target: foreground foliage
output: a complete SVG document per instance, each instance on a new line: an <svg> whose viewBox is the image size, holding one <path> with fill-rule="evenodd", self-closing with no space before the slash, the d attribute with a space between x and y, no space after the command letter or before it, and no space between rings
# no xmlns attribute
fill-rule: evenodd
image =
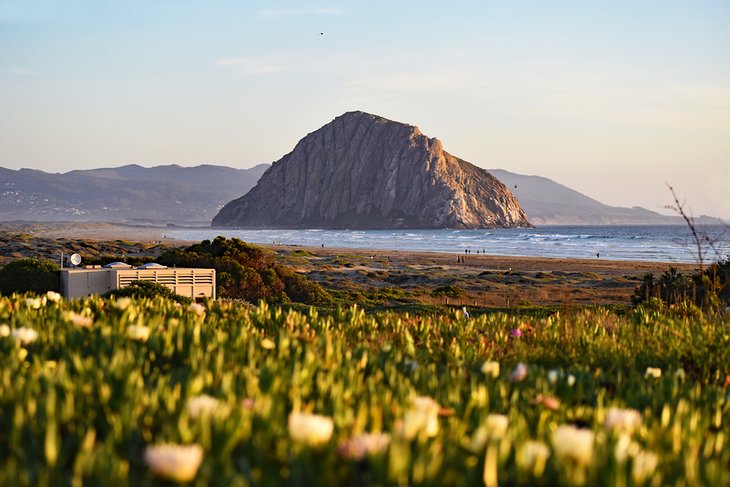
<svg viewBox="0 0 730 487"><path fill-rule="evenodd" d="M172 482L225 486L268 485L730 485L730 399L726 388L730 364L730 324L726 317L705 314L691 307L666 311L637 310L621 316L599 309L528 319L498 313L467 319L461 314L421 317L390 313L368 316L356 307L321 318L313 308L304 314L261 305L257 309L224 302L185 306L161 298L111 301L100 297L67 303L52 293L44 297L14 296L0 301L0 485L168 485Z"/></svg>

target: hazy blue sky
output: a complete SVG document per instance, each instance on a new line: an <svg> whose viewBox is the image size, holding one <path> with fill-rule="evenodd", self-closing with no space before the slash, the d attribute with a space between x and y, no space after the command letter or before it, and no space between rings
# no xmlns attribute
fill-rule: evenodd
<svg viewBox="0 0 730 487"><path fill-rule="evenodd" d="M730 1L718 1L380 1L10 1L0 0L0 166L35 168L53 172L136 163L143 165L212 163L243 167L276 160L291 150L299 139L346 111L359 109L418 126L425 134L442 140L447 151L480 166L549 177L609 204L659 209L671 201L665 182L673 184L694 213L730 217Z"/></svg>

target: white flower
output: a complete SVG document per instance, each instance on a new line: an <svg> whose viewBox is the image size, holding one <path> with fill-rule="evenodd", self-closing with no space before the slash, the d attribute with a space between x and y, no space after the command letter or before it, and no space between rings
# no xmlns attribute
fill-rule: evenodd
<svg viewBox="0 0 730 487"><path fill-rule="evenodd" d="M61 294L58 293L53 291L47 291L46 296L47 300L55 303L60 301L62 298Z"/></svg>
<svg viewBox="0 0 730 487"><path fill-rule="evenodd" d="M417 396L413 398L411 407L405 414L399 428L397 428L399 434L408 440L412 440L422 433L427 437L435 437L439 430L439 426L438 415L441 408L435 400L427 396Z"/></svg>
<svg viewBox="0 0 730 487"><path fill-rule="evenodd" d="M188 308L188 312L189 311L197 315L197 316L201 316L205 314L206 310L206 308L202 305L198 303L191 303Z"/></svg>
<svg viewBox="0 0 730 487"><path fill-rule="evenodd" d="M522 445L517 451L516 462L520 469L532 472L533 476L539 477L543 474L547 460L550 455L550 450L548 446L539 441L529 440Z"/></svg>
<svg viewBox="0 0 730 487"><path fill-rule="evenodd" d="M555 455L560 460L571 459L577 463L582 465L586 465L590 463L593 457L594 433L590 430L577 428L570 425L562 425L557 428L552 436L552 443Z"/></svg>
<svg viewBox="0 0 730 487"><path fill-rule="evenodd" d="M635 484L641 484L654 473L658 464L658 458L656 454L651 452L641 451L633 458L632 475Z"/></svg>
<svg viewBox="0 0 730 487"><path fill-rule="evenodd" d="M572 387L575 385L576 379L574 375L573 374L569 374L567 377L567 382L568 386Z"/></svg>
<svg viewBox="0 0 730 487"><path fill-rule="evenodd" d="M674 376L676 379L683 382L686 378L686 373L684 369L682 368L680 368L675 371Z"/></svg>
<svg viewBox="0 0 730 487"><path fill-rule="evenodd" d="M211 396L203 394L202 395L189 398L186 403L186 408L189 415L192 419L197 419L202 416L207 415L211 415L215 412L221 412L225 407L225 403Z"/></svg>
<svg viewBox="0 0 730 487"><path fill-rule="evenodd" d="M657 379L661 377L662 372L660 368L650 367L649 366L646 370L645 374L645 378L648 378Z"/></svg>
<svg viewBox="0 0 730 487"><path fill-rule="evenodd" d="M127 333L130 338L134 340L142 341L146 341L149 337L150 333L150 329L146 326L136 325L131 325L127 327Z"/></svg>
<svg viewBox="0 0 730 487"><path fill-rule="evenodd" d="M331 418L324 416L299 412L293 412L289 414L288 425L290 437L295 441L313 447L318 447L327 443L332 436L334 425Z"/></svg>
<svg viewBox="0 0 730 487"><path fill-rule="evenodd" d="M90 317L84 316L71 311L66 314L66 318L73 324L79 327L86 328L90 327L93 323L93 319Z"/></svg>
<svg viewBox="0 0 730 487"><path fill-rule="evenodd" d="M10 328L7 324L3 324L1 325L0 326L0 337L8 337L10 334Z"/></svg>
<svg viewBox="0 0 730 487"><path fill-rule="evenodd" d="M42 307L45 303L46 300L45 297L41 298L39 297L35 297L37 298L26 298L25 302L27 307L34 309L38 309Z"/></svg>
<svg viewBox="0 0 730 487"><path fill-rule="evenodd" d="M199 445L195 444L186 446L173 444L148 445L145 450L144 457L145 462L156 475L180 483L185 483L191 481L196 475L203 458L203 448Z"/></svg>
<svg viewBox="0 0 730 487"><path fill-rule="evenodd" d="M641 425L642 421L640 413L637 410L631 409L611 408L607 411L604 423L604 429L618 432L622 432L630 434Z"/></svg>
<svg viewBox="0 0 730 487"><path fill-rule="evenodd" d="M364 433L342 441L338 446L338 450L341 456L349 459L358 460L362 460L367 454L372 455L384 452L389 446L391 439L390 435L386 433L379 433Z"/></svg>
<svg viewBox="0 0 730 487"><path fill-rule="evenodd" d="M499 362L495 361L485 361L481 368L481 372L485 375L492 376L490 377L496 378L500 375L500 366Z"/></svg>
<svg viewBox="0 0 730 487"><path fill-rule="evenodd" d="M27 345L33 342L38 338L38 334L35 330L28 328L24 327L20 327L12 330L10 334L15 340L23 345Z"/></svg>
<svg viewBox="0 0 730 487"><path fill-rule="evenodd" d="M488 415L485 423L488 434L491 439L499 439L503 438L506 432L509 422L508 417L502 414L492 414Z"/></svg>
<svg viewBox="0 0 730 487"><path fill-rule="evenodd" d="M555 384L557 381L559 377L559 371L554 369L553 369L548 372L547 376L548 380L551 384Z"/></svg>
<svg viewBox="0 0 730 487"><path fill-rule="evenodd" d="M513 382L519 382L525 379L528 375L528 371L527 366L521 362L517 364L517 365L510 375L510 380Z"/></svg>
<svg viewBox="0 0 730 487"><path fill-rule="evenodd" d="M127 309L132 302L131 298L125 297L121 297L123 298L119 298L115 301L113 306L118 309L123 311Z"/></svg>

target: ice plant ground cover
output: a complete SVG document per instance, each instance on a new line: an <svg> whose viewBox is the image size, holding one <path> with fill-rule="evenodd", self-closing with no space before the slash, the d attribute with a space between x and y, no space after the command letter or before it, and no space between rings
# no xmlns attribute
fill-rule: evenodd
<svg viewBox="0 0 730 487"><path fill-rule="evenodd" d="M164 300L128 300L120 303L98 298L27 305L27 296L0 297L0 461L0 485L168 485L189 480L192 485L431 485L435 486L502 485L664 485L709 486L730 485L730 322L727 317L707 315L693 308L660 311L641 308L619 315L598 308L558 313L546 318L528 320L497 313L468 319L461 312L426 318L386 312L368 316L356 307L321 317L314 308L306 313L288 312L262 305L255 307L219 302L210 304L204 313ZM34 330L35 340L19 340L17 330ZM147 329L144 340L129 332L131 326ZM518 340L509 335L516 327L527 331ZM74 316L91 318L80 327ZM194 452L193 461L177 453Z"/></svg>

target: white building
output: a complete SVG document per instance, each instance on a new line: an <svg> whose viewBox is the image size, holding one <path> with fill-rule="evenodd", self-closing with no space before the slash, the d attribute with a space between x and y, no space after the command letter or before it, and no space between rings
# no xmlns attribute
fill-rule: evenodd
<svg viewBox="0 0 730 487"><path fill-rule="evenodd" d="M86 266L82 268L66 268L61 270L61 288L63 296L68 299L87 297L94 294L101 295L111 290L123 288L135 280L152 281L164 285L180 295L189 297L196 301L201 301L206 298L216 299L215 278L215 269L187 268L170 268L157 264L146 264L136 268L122 262L116 262L103 266Z"/></svg>

